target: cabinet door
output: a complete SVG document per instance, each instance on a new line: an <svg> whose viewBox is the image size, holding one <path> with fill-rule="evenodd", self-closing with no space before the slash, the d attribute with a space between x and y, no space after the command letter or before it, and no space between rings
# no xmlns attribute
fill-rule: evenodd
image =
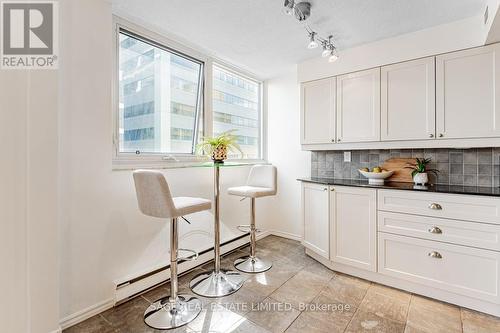
<svg viewBox="0 0 500 333"><path fill-rule="evenodd" d="M336 82L334 77L326 79L304 83L301 87L301 144L323 144L335 142L335 90Z"/></svg>
<svg viewBox="0 0 500 333"><path fill-rule="evenodd" d="M372 271L377 271L376 262L377 258L376 229L377 225L376 218L376 189L370 189L347 187L336 187L330 195L331 223L331 240L330 244L332 261Z"/></svg>
<svg viewBox="0 0 500 333"><path fill-rule="evenodd" d="M500 136L500 87L500 43L488 46L446 54L436 57L436 100L437 128L438 138L475 138Z"/></svg>
<svg viewBox="0 0 500 333"><path fill-rule="evenodd" d="M376 68L368 70L344 75L337 78L337 142L355 142L380 141L380 68Z"/></svg>
<svg viewBox="0 0 500 333"><path fill-rule="evenodd" d="M416 140L433 139L435 136L435 57L426 58L383 67L381 69L381 137L382 141L396 140Z"/></svg>
<svg viewBox="0 0 500 333"><path fill-rule="evenodd" d="M324 257L329 260L329 195L328 186L308 183L302 183L302 216L304 227L304 238L303 245L307 248Z"/></svg>

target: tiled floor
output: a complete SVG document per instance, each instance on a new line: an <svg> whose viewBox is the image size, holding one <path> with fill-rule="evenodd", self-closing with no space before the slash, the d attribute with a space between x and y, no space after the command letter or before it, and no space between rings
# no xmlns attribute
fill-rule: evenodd
<svg viewBox="0 0 500 333"><path fill-rule="evenodd" d="M270 271L255 275L250 275L242 288L235 294L219 299L202 298L203 312L189 325L169 332L246 332L252 333L285 332L327 333L340 332L403 332L408 333L471 332L500 332L500 318L487 315L390 288L329 270L306 255L303 248L298 242L274 236L270 236L258 241L259 255L274 260L274 266ZM142 318L144 311L151 302L169 293L169 285L165 284L122 305L118 306L64 331L66 333L83 332L87 333L102 332L140 333L145 332L161 332L145 326ZM230 254L223 259L222 266L230 269L234 259L246 253L246 248ZM181 292L189 292L188 284L192 276L202 271L198 269L180 279Z"/></svg>

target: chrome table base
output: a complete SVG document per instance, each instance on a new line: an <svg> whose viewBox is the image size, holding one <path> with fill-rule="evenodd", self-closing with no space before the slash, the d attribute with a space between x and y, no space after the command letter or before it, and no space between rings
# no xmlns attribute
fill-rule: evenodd
<svg viewBox="0 0 500 333"><path fill-rule="evenodd" d="M272 267L272 262L262 259L255 257L248 256L244 256L235 260L234 265L237 270L248 273L259 273L264 272L268 270Z"/></svg>
<svg viewBox="0 0 500 333"><path fill-rule="evenodd" d="M245 280L244 276L237 272L220 269L218 272L214 271L202 273L192 279L190 285L191 290L196 294L207 297L221 297L229 295L235 292L241 288Z"/></svg>
<svg viewBox="0 0 500 333"><path fill-rule="evenodd" d="M169 296L160 299L150 305L145 312L144 317L144 322L149 326L153 328L162 330L176 328L184 325L195 319L202 310L202 304L200 300L195 297L188 295L178 295L176 301L171 302Z"/></svg>

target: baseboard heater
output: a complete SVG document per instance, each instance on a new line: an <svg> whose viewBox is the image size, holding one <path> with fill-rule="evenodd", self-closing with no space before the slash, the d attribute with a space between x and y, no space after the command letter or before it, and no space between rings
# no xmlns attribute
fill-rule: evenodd
<svg viewBox="0 0 500 333"><path fill-rule="evenodd" d="M115 281L115 306L148 291L170 280L170 265L166 265L145 274L122 281ZM196 268L214 259L214 248L212 247L200 252L197 260L193 261L180 261L178 267L179 275L183 275ZM226 254L249 244L249 233L247 233L221 244L221 253ZM257 235L259 239L267 236L267 232L263 232Z"/></svg>

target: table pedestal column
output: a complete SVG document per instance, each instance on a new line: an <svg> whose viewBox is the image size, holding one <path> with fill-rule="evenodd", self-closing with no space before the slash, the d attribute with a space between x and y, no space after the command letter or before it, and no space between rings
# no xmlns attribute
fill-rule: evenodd
<svg viewBox="0 0 500 333"><path fill-rule="evenodd" d="M196 294L207 297L220 297L229 295L240 289L245 279L239 272L220 269L220 266L220 211L219 207L220 203L220 184L219 180L220 172L219 164L214 163L214 270L212 271L202 273L192 279L190 283L191 290Z"/></svg>

